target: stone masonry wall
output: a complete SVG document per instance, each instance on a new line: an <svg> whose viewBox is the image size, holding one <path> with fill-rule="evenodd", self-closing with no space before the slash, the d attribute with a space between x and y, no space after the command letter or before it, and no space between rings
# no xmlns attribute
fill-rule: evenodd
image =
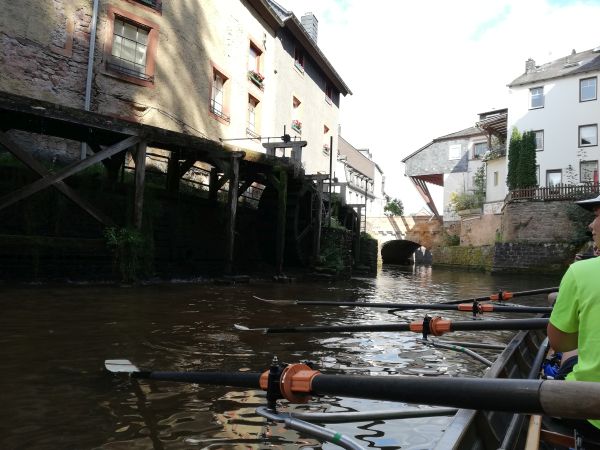
<svg viewBox="0 0 600 450"><path fill-rule="evenodd" d="M493 263L493 272L518 272L522 271L533 272L563 272L573 260L574 255L577 251L577 245L566 243L499 243L494 246Z"/></svg>
<svg viewBox="0 0 600 450"><path fill-rule="evenodd" d="M567 242L576 238L576 230L573 223L568 216L569 210L573 205L572 201L555 201L551 202L514 202L506 205L502 219L502 242Z"/></svg>
<svg viewBox="0 0 600 450"><path fill-rule="evenodd" d="M491 271L494 254L494 246L481 246L477 247L457 246L437 247L431 250L434 266L454 267L464 269L484 270Z"/></svg>

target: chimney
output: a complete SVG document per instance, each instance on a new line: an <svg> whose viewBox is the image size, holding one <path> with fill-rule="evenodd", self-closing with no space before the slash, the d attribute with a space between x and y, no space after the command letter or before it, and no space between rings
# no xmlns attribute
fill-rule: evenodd
<svg viewBox="0 0 600 450"><path fill-rule="evenodd" d="M306 12L301 18L301 23L304 28L308 34L313 40L317 44L318 28L318 21L315 16L312 12Z"/></svg>
<svg viewBox="0 0 600 450"><path fill-rule="evenodd" d="M526 62L526 72L524 73L529 73L535 70L536 66L535 61L531 58L529 58Z"/></svg>

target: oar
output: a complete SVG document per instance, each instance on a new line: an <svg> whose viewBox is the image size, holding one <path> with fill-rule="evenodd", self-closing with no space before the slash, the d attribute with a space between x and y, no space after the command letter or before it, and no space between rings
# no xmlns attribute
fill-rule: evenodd
<svg viewBox="0 0 600 450"><path fill-rule="evenodd" d="M139 370L127 360L110 360L105 362L106 369L114 373L128 373L132 378L250 388L277 390L276 394L293 402L305 402L308 395L328 395L473 409L503 411L528 414L539 414L567 418L600 418L600 383L571 381L468 378L398 376L372 376L324 375L303 364L291 364L279 371L266 371L262 373L216 372L168 372Z"/></svg>
<svg viewBox="0 0 600 450"><path fill-rule="evenodd" d="M515 292L505 291L500 291L496 294L469 299L463 300L458 300L443 302L440 304L457 304L466 302L483 301L503 301L511 299L517 297L534 295L548 293L556 292L560 289L557 287L552 287L548 288L543 288L534 290L520 291Z"/></svg>
<svg viewBox="0 0 600 450"><path fill-rule="evenodd" d="M455 304L447 304L441 303L425 304L407 303L351 302L343 301L339 302L333 301L311 301L289 300L272 300L253 296L257 300L283 306L290 305L317 306L333 306L358 307L385 308L395 310L415 310L420 309L424 310L463 311L473 311L473 303ZM549 307L508 306L504 305L482 304L478 306L478 312L505 312L528 313L550 313L553 309Z"/></svg>
<svg viewBox="0 0 600 450"><path fill-rule="evenodd" d="M330 332L399 332L408 331L421 333L425 330L425 334L440 335L452 331L514 330L545 329L548 323L548 318L492 320L451 321L435 317L422 321L407 323L359 325L304 326L288 327L273 327L251 328L237 324L233 326L239 331L258 331L266 334L279 333Z"/></svg>

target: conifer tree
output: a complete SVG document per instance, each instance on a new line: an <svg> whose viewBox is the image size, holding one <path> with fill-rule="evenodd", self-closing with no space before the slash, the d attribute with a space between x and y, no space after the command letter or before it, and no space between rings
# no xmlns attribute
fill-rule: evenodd
<svg viewBox="0 0 600 450"><path fill-rule="evenodd" d="M517 171L518 177L517 184L519 188L527 188L537 186L536 171L536 146L535 133L532 131L526 131L521 138L521 144L519 152L519 162Z"/></svg>
<svg viewBox="0 0 600 450"><path fill-rule="evenodd" d="M513 128L509 144L508 155L508 162L507 185L509 190L517 189L518 185L518 170L520 154L521 140L521 136L517 128Z"/></svg>

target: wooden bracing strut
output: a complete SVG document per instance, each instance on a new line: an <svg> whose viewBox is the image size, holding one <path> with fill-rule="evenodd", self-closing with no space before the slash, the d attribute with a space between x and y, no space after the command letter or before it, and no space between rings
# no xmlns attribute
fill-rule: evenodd
<svg viewBox="0 0 600 450"><path fill-rule="evenodd" d="M440 219L440 216L435 205L426 183L425 181L418 177L411 176L410 178L417 190L424 200L431 211L438 220Z"/></svg>
<svg viewBox="0 0 600 450"><path fill-rule="evenodd" d="M3 133L0 132L1 137L0 144L42 177L34 182L0 198L0 210L4 209L11 205L32 195L50 186L54 186L102 223L111 223L112 221L93 209L88 205L84 206L83 202L72 189L68 188L62 181L66 178L79 172L89 167L98 162L110 157L139 143L141 138L134 136L129 137L84 160L76 162L67 166L58 172L53 174L49 173L37 162L13 142Z"/></svg>

